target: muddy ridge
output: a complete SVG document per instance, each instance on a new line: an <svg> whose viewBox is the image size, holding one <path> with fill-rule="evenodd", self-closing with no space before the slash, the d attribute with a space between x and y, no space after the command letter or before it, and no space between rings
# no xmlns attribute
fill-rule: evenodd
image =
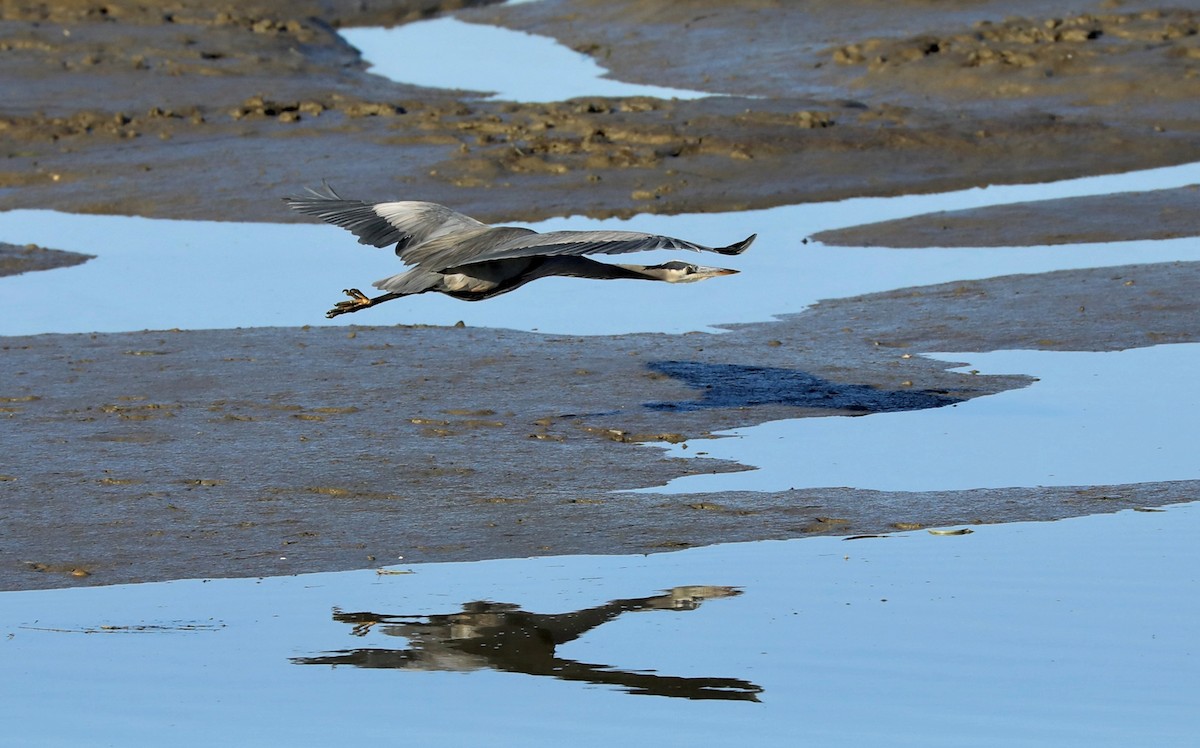
<svg viewBox="0 0 1200 748"><path fill-rule="evenodd" d="M33 244L21 246L0 242L0 277L35 271L66 267L82 264L95 256L74 252L44 248Z"/></svg>
<svg viewBox="0 0 1200 748"><path fill-rule="evenodd" d="M1054 179L1200 161L1200 59L1195 9L1145 0L1071 0L1050 13L1035 0L773 2L552 0L513 6L450 0L253 0L246 2L91 0L33 3L0 0L5 95L0 102L0 211L22 208L213 220L292 221L278 198L327 180L350 198L433 200L486 221L728 210ZM360 568L385 564L563 553L646 553L715 542L878 532L955 523L1047 519L1195 499L1196 482L903 494L842 488L665 496L621 491L662 484L676 476L743 467L703 458L703 438L723 429L809 416L874 417L899 410L942 407L1029 384L1029 377L967 375L920 356L925 350L1104 350L1198 340L1195 291L1200 262L1136 265L954 283L834 300L772 323L736 326L723 335L572 337L484 329L385 327L262 329L14 337L0 340L0 409L7 438L0 473L0 590ZM464 18L549 35L592 57L623 80L711 92L695 101L588 97L542 104L494 101L477 92L424 89L376 77L336 29L356 25L396 25L452 11ZM1200 233L1193 189L927 216L824 234L822 240L895 246L1109 240ZM0 244L0 275L61 266L88 257ZM701 459L667 459L655 444L684 444Z"/></svg>
<svg viewBox="0 0 1200 748"><path fill-rule="evenodd" d="M1183 188L1012 204L957 211L940 212L822 232L812 236L816 241L842 246L929 247L1003 247L1168 239L1200 235L1200 185Z"/></svg>
<svg viewBox="0 0 1200 748"><path fill-rule="evenodd" d="M621 492L692 474L745 468L703 457L706 435L783 418L843 416L871 418L886 412L946 406L1031 383L1030 377L965 374L919 354L929 350L1104 350L1200 340L1194 297L1200 262L1079 270L914 288L828 301L777 322L737 325L726 334L575 337L486 329L421 327L281 328L16 337L0 341L0 406L8 434L0 492L5 518L0 534L0 589L360 568L392 561L445 561L565 553L641 553L734 540L895 531L898 526L1046 519L1194 499L1195 482L1106 487L894 493L839 488L662 496ZM686 444L697 459L670 459L648 444Z"/></svg>
<svg viewBox="0 0 1200 748"><path fill-rule="evenodd" d="M433 2L259 2L247 4L92 2L0 5L0 47L6 54L6 100L0 104L0 209L28 207L180 218L291 221L274 199L325 179L367 199L418 198L444 202L484 220L532 220L559 215L628 216L636 213L729 210L865 195L887 195L1118 171L1199 160L1194 12L1131 2L1114 12L1102 3L1076 3L1071 14L1048 18L1032 3L829 3L808 4L803 11L759 2L732 10L722 3L606 3L566 0L462 10L466 20L493 21L557 37L631 80L712 91L720 96L686 102L636 98L523 104L398 84L370 74L357 51L336 35L337 26L402 23L465 5Z"/></svg>

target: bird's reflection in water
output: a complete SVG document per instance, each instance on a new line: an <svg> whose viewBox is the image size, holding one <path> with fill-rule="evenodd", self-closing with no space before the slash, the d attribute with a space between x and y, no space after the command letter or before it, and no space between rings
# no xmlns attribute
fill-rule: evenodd
<svg viewBox="0 0 1200 748"><path fill-rule="evenodd" d="M737 588L712 586L682 586L648 597L623 599L569 613L543 614L524 611L511 604L481 601L464 604L461 612L442 615L416 616L334 611L334 620L352 625L352 635L363 636L377 627L382 633L407 639L410 646L404 649L363 648L337 651L320 656L293 658L294 664L341 665L369 668L390 668L431 671L467 671L489 669L615 686L634 694L690 698L757 701L762 688L742 679L668 676L645 671L622 670L610 666L584 663L556 657L556 647L628 612L661 610L678 611L694 610L706 599L736 596L741 592Z"/></svg>

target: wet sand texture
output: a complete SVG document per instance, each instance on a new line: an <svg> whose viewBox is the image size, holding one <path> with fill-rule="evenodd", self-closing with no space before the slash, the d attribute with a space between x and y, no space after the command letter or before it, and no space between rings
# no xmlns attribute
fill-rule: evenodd
<svg viewBox="0 0 1200 748"><path fill-rule="evenodd" d="M1193 185L1184 188L1043 201L929 214L817 233L813 238L826 244L848 246L923 247L953 247L1026 246L1168 239L1200 235L1200 187Z"/></svg>
<svg viewBox="0 0 1200 748"><path fill-rule="evenodd" d="M6 57L6 99L0 107L0 188L0 208L32 207L167 217L288 221L275 199L324 178L356 194L436 200L485 220L735 209L872 194L883 195L1111 172L1200 159L1195 11L1156 9L1155 3L1077 2L1050 18L1040 3L1010 2L738 4L556 1L470 10L464 16L557 36L626 79L733 94L700 100L586 99L548 104L494 102L393 83L368 73L357 52L333 33L338 25L403 22L447 5L407 2L357 4L265 2L238 5L180 2L155 5L83 1L33 6L3 5L0 38Z"/></svg>
<svg viewBox="0 0 1200 748"><path fill-rule="evenodd" d="M1196 262L1003 277L834 300L775 323L738 326L726 335L577 338L485 330L428 328L274 329L41 336L0 340L5 459L0 475L0 589L344 569L391 563L562 553L631 553L737 540L880 532L917 525L1051 518L1194 498L1196 482L899 494L841 489L679 496L616 493L696 471L737 469L726 462L673 460L638 442L677 442L770 419L932 407L1025 385L1027 377L967 376L916 355L927 350L1107 350L1197 339ZM694 101L589 98L548 104L499 102L394 83L368 73L358 53L334 33L338 25L402 23L460 3L413 2L64 2L0 5L5 94L0 105L0 209L30 208L202 219L295 221L277 199L324 179L354 195L432 199L484 220L717 210L1053 179L1200 160L1197 11L1150 2L1070 2L1054 11L1029 0L924 2L690 3L563 0L472 10L463 15L556 36L630 80L726 94ZM1044 243L1069 230L1038 207L930 218L884 229L894 242L910 229L965 239L1022 221L1021 242ZM1070 237L1196 232L1182 191L1182 213L1156 227L1153 206L1126 197L1073 212Z"/></svg>
<svg viewBox="0 0 1200 748"><path fill-rule="evenodd" d="M41 270L47 270L81 264L94 257L80 253L44 248L33 244L21 246L0 242L0 277Z"/></svg>
<svg viewBox="0 0 1200 748"><path fill-rule="evenodd" d="M639 442L681 443L721 430L787 417L849 415L943 406L1030 383L1026 376L971 376L915 354L923 350L1108 350L1200 338L1193 301L1200 263L1170 263L1022 276L918 288L831 301L778 322L742 325L723 335L641 335L578 338L471 328L312 328L37 336L5 339L0 347L7 452L0 493L5 519L0 556L0 588L302 572L409 561L459 560L560 553L638 553L719 542L790 537L817 532L848 534L885 532L901 525L1044 519L1187 499L1193 483L1052 489L1016 489L899 494L843 489L668 496L612 492L657 484L694 472L740 469L723 461L670 459Z"/></svg>

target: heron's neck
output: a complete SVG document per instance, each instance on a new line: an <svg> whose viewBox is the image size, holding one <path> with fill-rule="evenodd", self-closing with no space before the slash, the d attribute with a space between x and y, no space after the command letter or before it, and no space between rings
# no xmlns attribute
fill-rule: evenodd
<svg viewBox="0 0 1200 748"><path fill-rule="evenodd" d="M609 267L618 268L624 271L619 275L613 277L644 279L671 282L675 282L679 276L678 272L666 268L629 264L613 264Z"/></svg>
<svg viewBox="0 0 1200 748"><path fill-rule="evenodd" d="M540 266L524 279L524 283L533 278L559 275L603 280L610 279L626 279L671 280L659 269L640 265L607 263L599 262L583 256L550 256L542 259Z"/></svg>

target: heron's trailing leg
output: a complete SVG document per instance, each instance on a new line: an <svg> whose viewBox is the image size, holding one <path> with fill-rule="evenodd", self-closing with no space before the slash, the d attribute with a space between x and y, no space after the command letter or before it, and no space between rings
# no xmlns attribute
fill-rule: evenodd
<svg viewBox="0 0 1200 748"><path fill-rule="evenodd" d="M372 298L367 296L359 290L353 289L344 289L344 293L351 298L346 301L337 302L334 307L325 314L328 319L346 313L356 312L386 301L401 297L406 294L388 293Z"/></svg>

